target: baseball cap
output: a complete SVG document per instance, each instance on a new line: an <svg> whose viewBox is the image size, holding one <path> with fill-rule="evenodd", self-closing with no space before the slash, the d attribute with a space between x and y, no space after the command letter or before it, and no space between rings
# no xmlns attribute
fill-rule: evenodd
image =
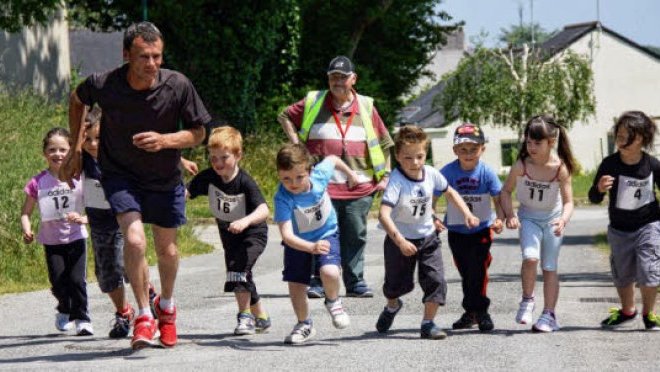
<svg viewBox="0 0 660 372"><path fill-rule="evenodd" d="M354 73L354 66L348 57L344 56L338 56L333 58L330 63L328 67L327 74L337 73L341 73L346 75Z"/></svg>
<svg viewBox="0 0 660 372"><path fill-rule="evenodd" d="M457 127L454 134L454 146L463 143L471 143L482 144L487 143L483 131L477 126L470 123L464 123Z"/></svg>

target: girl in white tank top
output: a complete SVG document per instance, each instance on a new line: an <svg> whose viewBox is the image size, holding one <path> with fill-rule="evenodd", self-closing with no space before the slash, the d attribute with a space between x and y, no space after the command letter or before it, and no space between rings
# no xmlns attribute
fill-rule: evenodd
<svg viewBox="0 0 660 372"><path fill-rule="evenodd" d="M559 285L557 270L557 263L561 238L573 211L571 176L575 168L575 164L565 130L551 116L541 115L532 118L525 126L524 139L517 161L512 167L501 193L500 199L506 219L506 226L510 229L519 229L519 233L523 260L521 269L522 297L516 317L517 322L523 324L531 324L535 307L534 292L538 262L541 261L544 279L544 310L531 329L537 332L548 332L557 331L559 327L554 311L558 299ZM514 211L512 203L512 194L515 189L519 204L519 217ZM557 145L557 154L552 150Z"/></svg>

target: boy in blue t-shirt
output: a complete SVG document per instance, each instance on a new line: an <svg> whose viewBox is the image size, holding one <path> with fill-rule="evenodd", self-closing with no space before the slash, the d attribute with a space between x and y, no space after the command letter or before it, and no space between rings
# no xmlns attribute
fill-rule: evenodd
<svg viewBox="0 0 660 372"><path fill-rule="evenodd" d="M312 159L305 146L298 144L287 144L277 153L277 170L280 183L274 198L274 220L278 223L284 246L284 261L283 280L287 282L292 303L298 321L291 333L284 339L287 344L303 344L315 335L312 320L309 315L307 292L311 277L312 260L315 260L315 267L319 268L321 280L326 294L325 305L332 317L334 327L341 329L346 327L351 323L339 297L339 286L341 261L337 229L337 217L326 189L336 167L347 175L351 186L356 184L357 176L341 159L335 156L329 156L312 168Z"/></svg>
<svg viewBox="0 0 660 372"><path fill-rule="evenodd" d="M490 301L486 294L488 279L487 270L492 260L490 249L492 241L492 231L498 234L503 230L503 213L499 201L502 184L493 169L479 160L485 149L485 139L483 131L473 124L464 123L455 130L453 151L458 158L441 169L442 173L452 187L457 190L472 212L480 219L481 223L475 228L469 228L464 225L460 214L452 205L448 205L444 222L448 229L448 242L458 270L462 278L463 299L462 303L465 313L452 325L452 329L467 329L477 324L480 331L485 332L490 331L495 327L488 311ZM496 217L492 218L491 199L495 202Z"/></svg>
<svg viewBox="0 0 660 372"><path fill-rule="evenodd" d="M378 319L376 326L379 333L386 333L391 326L395 316L402 307L403 303L399 298L413 290L415 265L419 262L419 283L424 293L424 312L420 332L421 339L443 339L447 334L433 322L439 305L444 305L447 289L438 233L444 228L433 213L435 203L438 197L444 194L450 204L454 204L460 212L465 224L472 227L477 226L480 222L470 211L457 192L451 188L439 171L425 164L429 139L421 128L409 125L401 128L395 141L395 155L399 165L392 173L381 203L379 220L387 235L384 243L385 277L383 292L388 302Z"/></svg>

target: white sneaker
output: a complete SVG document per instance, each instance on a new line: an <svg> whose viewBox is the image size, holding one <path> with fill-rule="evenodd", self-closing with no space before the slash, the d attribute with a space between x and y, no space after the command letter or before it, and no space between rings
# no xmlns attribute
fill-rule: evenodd
<svg viewBox="0 0 660 372"><path fill-rule="evenodd" d="M350 325L350 319L348 315L345 311L342 304L341 298L339 298L330 304L326 302L325 305L326 308L332 317L334 327L338 329L344 329Z"/></svg>
<svg viewBox="0 0 660 372"><path fill-rule="evenodd" d="M531 329L535 332L548 332L559 331L560 327L555 317L548 313L543 312Z"/></svg>
<svg viewBox="0 0 660 372"><path fill-rule="evenodd" d="M290 335L286 336L284 343L289 344L298 345L306 342L314 337L316 333L315 329L313 328L313 324L307 324L302 322L298 322L294 327Z"/></svg>
<svg viewBox="0 0 660 372"><path fill-rule="evenodd" d="M524 300L520 302L518 311L515 319L517 323L522 324L531 324L533 319L533 312L535 308L535 301L528 301Z"/></svg>
<svg viewBox="0 0 660 372"><path fill-rule="evenodd" d="M94 333L93 328L91 322L82 320L76 320L75 322L76 330L76 334L79 336L86 336L93 335Z"/></svg>
<svg viewBox="0 0 660 372"><path fill-rule="evenodd" d="M255 320L253 315L248 313L239 313L237 316L237 325L234 331L234 335L250 335L255 334L256 330L255 329Z"/></svg>
<svg viewBox="0 0 660 372"><path fill-rule="evenodd" d="M57 313L55 319L55 325L56 329L62 332L65 332L72 329L73 326L73 322L69 320L70 315L69 314L61 313Z"/></svg>

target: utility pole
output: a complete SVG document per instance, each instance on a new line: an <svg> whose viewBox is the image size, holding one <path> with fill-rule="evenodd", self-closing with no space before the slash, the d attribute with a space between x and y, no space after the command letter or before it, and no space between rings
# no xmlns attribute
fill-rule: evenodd
<svg viewBox="0 0 660 372"><path fill-rule="evenodd" d="M534 17L534 9L533 4L534 6L534 0L530 0L530 22L531 42L533 48L535 44L535 36Z"/></svg>

